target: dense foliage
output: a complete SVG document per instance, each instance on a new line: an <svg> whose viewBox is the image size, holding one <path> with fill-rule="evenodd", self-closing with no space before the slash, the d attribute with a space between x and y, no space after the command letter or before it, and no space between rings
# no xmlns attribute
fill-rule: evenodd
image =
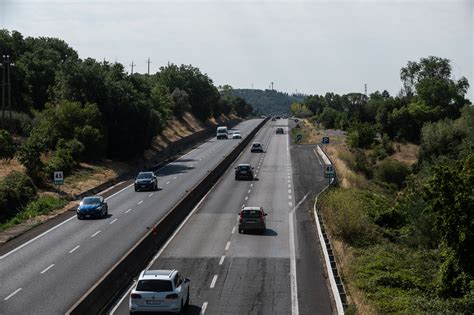
<svg viewBox="0 0 474 315"><path fill-rule="evenodd" d="M305 96L300 94L294 94L292 95L274 90L240 89L232 89L230 92L232 96L237 96L246 100L254 109L256 114L261 115L272 115L277 114L282 115L286 115L290 114L290 105L296 102L302 102Z"/></svg>

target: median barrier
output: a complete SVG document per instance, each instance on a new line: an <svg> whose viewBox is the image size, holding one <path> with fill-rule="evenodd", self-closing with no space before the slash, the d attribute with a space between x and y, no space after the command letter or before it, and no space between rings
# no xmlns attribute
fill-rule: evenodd
<svg viewBox="0 0 474 315"><path fill-rule="evenodd" d="M123 293L139 272L144 269L159 249L168 239L192 210L231 165L256 134L267 121L268 117L260 123L253 131L212 170L208 173L206 177L192 189L161 219L153 226L149 228L148 232L103 276L65 313L67 314L101 314L105 313L118 296Z"/></svg>

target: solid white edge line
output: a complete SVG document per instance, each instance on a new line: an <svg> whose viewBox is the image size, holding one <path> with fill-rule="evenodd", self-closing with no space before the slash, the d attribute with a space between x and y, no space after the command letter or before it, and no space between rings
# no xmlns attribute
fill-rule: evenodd
<svg viewBox="0 0 474 315"><path fill-rule="evenodd" d="M299 311L297 285L296 259L295 231L294 222L294 216L296 216L296 208L292 208L289 215L289 236L290 258L290 276L291 298L291 303L292 315L299 315ZM289 150L289 144L288 137L286 137L287 152ZM292 207L292 201L287 204ZM291 164L291 158L287 161Z"/></svg>
<svg viewBox="0 0 474 315"><path fill-rule="evenodd" d="M64 221L42 233L34 238L26 242L15 248L9 252L1 256L0 255L0 260L1 260L30 244L45 235L53 231L59 227L75 218L75 216L72 217ZM108 200L113 197L122 192L128 188L134 185L134 183L128 185L120 190L109 196L103 199ZM188 155L200 148L200 146L183 155L179 157L180 158L175 161L178 161ZM104 193L115 187L121 183L117 183L117 184L104 190L99 193L99 195ZM158 170L159 171L165 169L165 168L170 166L171 162ZM208 142L209 138L203 141Z"/></svg>
<svg viewBox="0 0 474 315"><path fill-rule="evenodd" d="M211 283L210 286L211 289L214 288L215 285L218 277L218 275L214 275Z"/></svg>
<svg viewBox="0 0 474 315"><path fill-rule="evenodd" d="M206 302L204 302L201 308L201 314L204 314L207 308L208 304L207 300Z"/></svg>
<svg viewBox="0 0 474 315"><path fill-rule="evenodd" d="M22 290L22 288L19 288L13 292L5 298L4 297L4 301L7 301L8 300L16 294Z"/></svg>
<svg viewBox="0 0 474 315"><path fill-rule="evenodd" d="M0 260L4 259L5 258L19 250L28 245L52 231L58 228L64 224L72 220L72 219L76 219L76 216L72 216L72 217L62 222L55 226L44 232L32 239L26 242L7 253L1 256L0 255Z"/></svg>
<svg viewBox="0 0 474 315"><path fill-rule="evenodd" d="M225 258L225 256L221 256L219 263L219 265L222 265Z"/></svg>
<svg viewBox="0 0 474 315"><path fill-rule="evenodd" d="M39 273L44 274L45 273L50 269L56 265L54 264L52 264L46 268L42 271Z"/></svg>
<svg viewBox="0 0 474 315"><path fill-rule="evenodd" d="M203 202L212 189L201 199L201 200L189 214L174 233L173 234L167 241L159 251L145 269L149 269L158 258L169 245L174 238L190 218L193 215ZM119 300L112 309L109 314L113 315L114 313L122 303L124 300L130 293L133 287L134 283L132 283L129 288L125 293Z"/></svg>

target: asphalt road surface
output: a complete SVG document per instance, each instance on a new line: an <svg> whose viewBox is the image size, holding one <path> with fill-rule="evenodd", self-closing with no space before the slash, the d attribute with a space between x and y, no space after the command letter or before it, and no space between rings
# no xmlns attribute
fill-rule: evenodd
<svg viewBox="0 0 474 315"><path fill-rule="evenodd" d="M240 140L216 140L212 138L177 160L171 163L158 171L160 191L135 192L132 184L108 197L109 217L104 219L78 221L74 215L53 226L47 231L21 243L12 248L9 246L7 251L0 248L0 314L63 314L73 304L118 260L147 232L146 228L154 224L181 198L185 195L186 191L195 185L231 151ZM243 122L234 128L241 130L243 138L262 120L256 119Z"/></svg>
<svg viewBox="0 0 474 315"><path fill-rule="evenodd" d="M251 153L248 147L234 164L249 163L254 166L259 180L251 181L235 181L233 168L229 169L163 250L155 258L149 269L178 269L183 276L190 278L191 304L185 314L331 314L331 300L320 255L314 224L302 200L307 193L306 201L310 198L327 183L322 178L322 168L313 152L300 151L292 158L287 130L288 124L287 120L266 123L254 139L264 144L265 153ZM268 212L266 233L238 233L238 212L244 206L261 206ZM110 312L116 314L128 314L128 291ZM286 134L275 135L275 126L285 126ZM292 167L295 162L304 164Z"/></svg>

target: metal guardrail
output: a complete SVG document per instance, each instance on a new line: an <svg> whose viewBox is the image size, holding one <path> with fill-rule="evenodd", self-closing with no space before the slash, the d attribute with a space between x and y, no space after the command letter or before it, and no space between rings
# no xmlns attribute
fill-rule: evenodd
<svg viewBox="0 0 474 315"><path fill-rule="evenodd" d="M317 205L318 197L328 189L332 184L336 182L336 177L316 196L313 208L314 216L317 228L321 246L328 273L329 280L333 297L335 301L337 312L338 314L343 315L348 306L347 295L339 272L330 240L325 230L323 218L317 211ZM332 164L328 157L318 145L318 152L326 164Z"/></svg>
<svg viewBox="0 0 474 315"><path fill-rule="evenodd" d="M108 309L124 289L131 283L133 279L141 270L145 269L148 263L178 227L181 223L192 210L224 173L239 155L244 148L248 145L255 135L268 120L268 118L263 121L212 170L208 174L205 178L192 189L163 217L154 225L150 228L148 232L83 295L65 314L103 314Z"/></svg>

